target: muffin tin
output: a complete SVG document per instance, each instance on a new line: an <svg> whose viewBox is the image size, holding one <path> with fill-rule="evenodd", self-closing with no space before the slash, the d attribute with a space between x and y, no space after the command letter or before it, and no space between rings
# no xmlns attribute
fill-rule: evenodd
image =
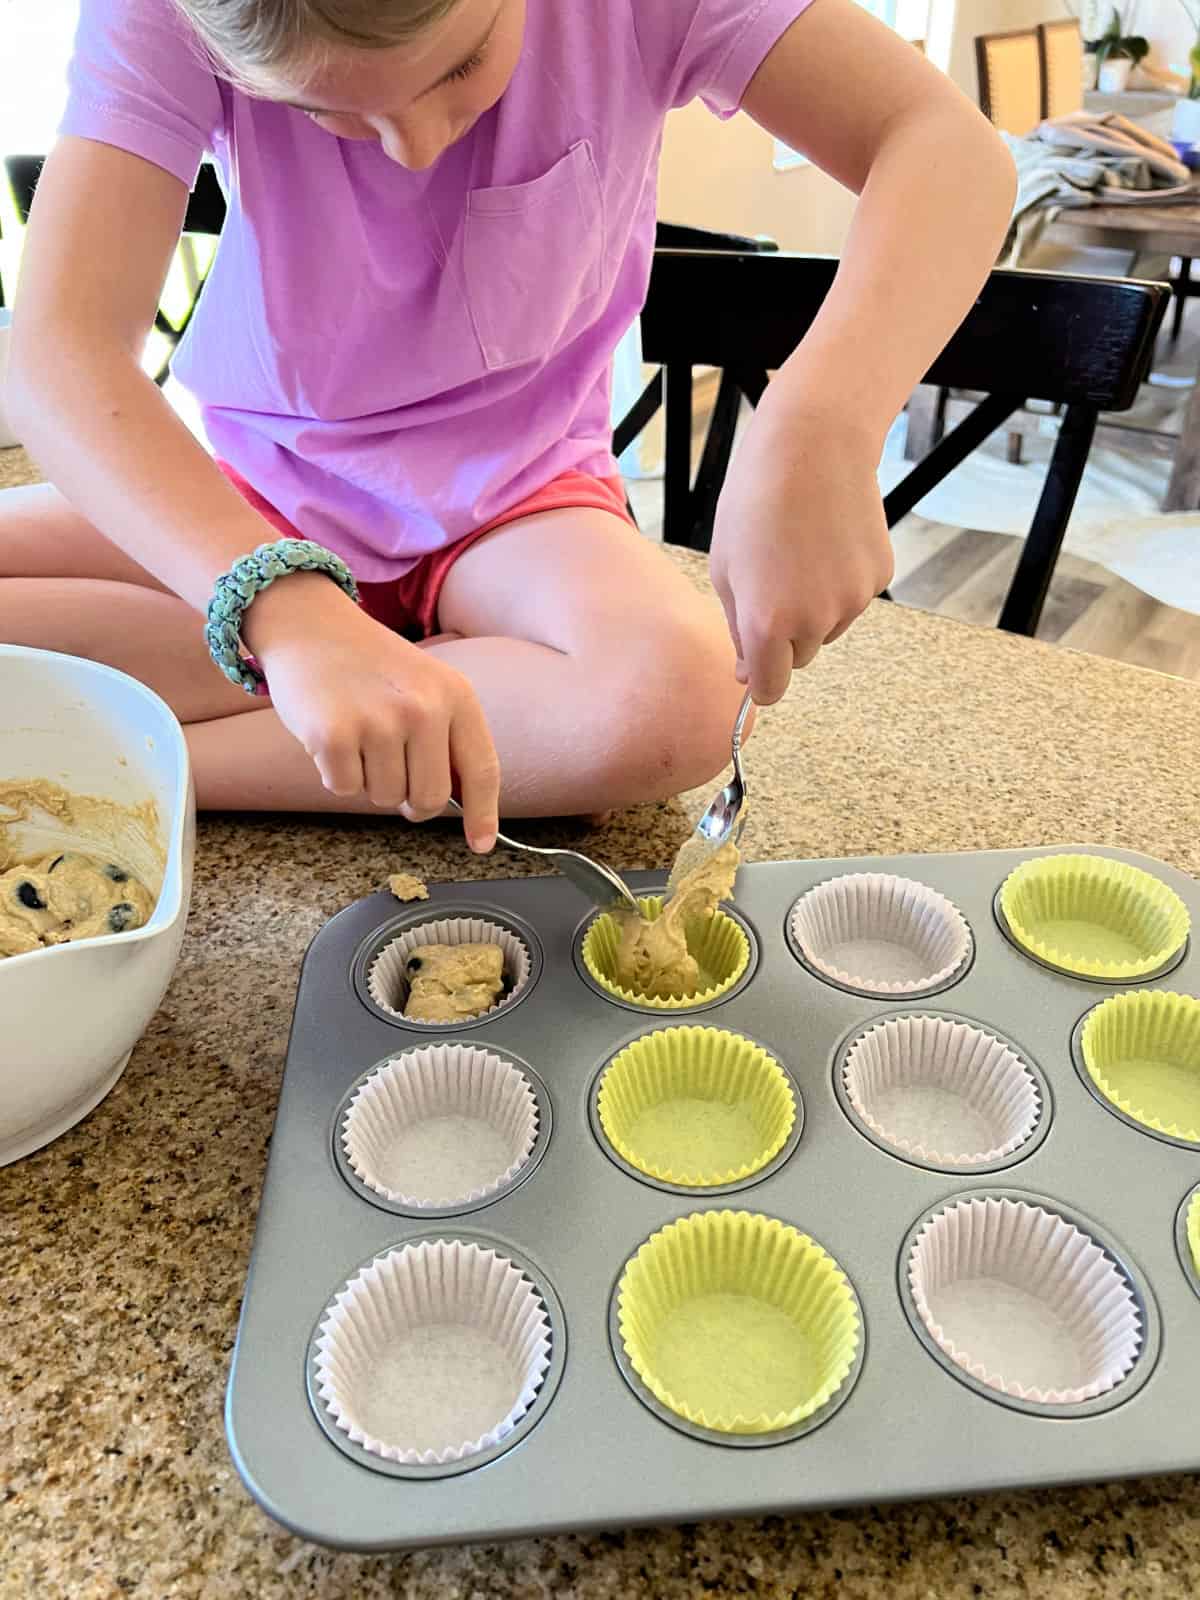
<svg viewBox="0 0 1200 1600"><path fill-rule="evenodd" d="M1001 884L1040 851L748 864L739 875L736 914L751 951L737 982L699 1007L642 1008L588 980L581 952L592 918L574 888L557 877L441 887L412 909L381 893L347 908L318 933L304 962L228 1393L227 1430L237 1470L265 1510L300 1535L341 1548L380 1550L607 1526L792 1510L1199 1469L1200 1283L1187 1234L1193 1194L1200 1193L1200 1142L1142 1124L1100 1092L1080 1054L1085 1018L1110 997L1153 990L1200 994L1200 959L1190 941L1151 977L1119 985L1059 972L1019 948L998 913ZM873 991L804 962L797 902L818 886L855 874L905 879L932 891L965 919L970 940L935 963L936 993ZM508 928L530 959L492 1013L455 1028L410 1023L372 1000L371 976L383 951L430 922L468 918ZM712 1069L679 1106L706 1137L682 1141L643 1080L658 1061L673 1084L680 1043L639 1041L668 1029L722 1030L742 1043L692 1036L744 1088L744 1105L712 1102ZM472 1155L459 1200L425 1205L387 1165L388 1108L403 1140L428 1115L440 1166L419 1165L429 1201L444 1201L457 1148ZM429 1081L441 1060L526 1079L442 1101ZM1200 917L1200 888L1175 868L1125 852L1073 845L1072 852L1140 866ZM486 1139L462 1138L455 1118L502 1106L495 1178L479 1170ZM813 1275L812 1295L788 1293L781 1260ZM347 1150L346 1114L367 1095L368 1116ZM478 1316L452 1317L444 1307L487 1294ZM722 1152L733 1128L732 1165L712 1159L707 1131ZM633 874L639 893L661 891L662 876ZM921 1051L911 1071L895 1060L911 1038ZM760 1161L747 1153L756 1126L768 1143ZM455 1406L428 1421L444 1390ZM621 1150L605 1138L605 1105Z"/></svg>

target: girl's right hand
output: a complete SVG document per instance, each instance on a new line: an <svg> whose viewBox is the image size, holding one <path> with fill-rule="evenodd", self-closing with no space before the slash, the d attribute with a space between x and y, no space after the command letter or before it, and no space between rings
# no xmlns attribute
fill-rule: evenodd
<svg viewBox="0 0 1200 1600"><path fill-rule="evenodd" d="M375 806L400 811L413 822L441 815L457 780L468 844L479 854L492 850L499 824L499 764L485 716L469 680L453 668L372 620L323 574L295 572L257 597L246 612L242 633L266 674L273 706L287 728L311 756L326 788L342 799L366 794Z"/></svg>

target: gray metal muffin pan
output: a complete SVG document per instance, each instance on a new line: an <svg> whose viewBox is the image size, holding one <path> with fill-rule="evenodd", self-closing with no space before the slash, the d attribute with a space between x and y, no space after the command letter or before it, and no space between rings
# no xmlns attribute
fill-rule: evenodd
<svg viewBox="0 0 1200 1600"><path fill-rule="evenodd" d="M514 916L537 936L543 966L522 999L463 1036L533 1067L552 1105L552 1129L537 1169L494 1201L460 1216L397 1216L347 1180L335 1159L336 1115L353 1083L382 1060L447 1034L386 1019L363 1002L354 981L361 953L414 915L383 893L349 906L316 935L303 966L226 1404L227 1437L240 1475L265 1511L299 1535L340 1548L379 1550L708 1517L775 1514L832 1506L1200 1470L1200 1298L1177 1239L1181 1202L1200 1182L1200 1148L1171 1144L1127 1123L1086 1089L1072 1061L1072 1032L1102 994L1094 983L1056 973L1022 955L997 927L992 903L1000 881L1037 850L751 864L740 873L736 903L755 940L757 962L746 986L700 1013L630 1015L580 979L573 954L587 911L571 884L554 877L434 888L425 914ZM748 1209L788 1221L826 1246L851 1279L865 1331L857 1369L816 1420L757 1448L667 1422L612 1348L612 1296L625 1262L651 1233L693 1210ZM396 1470L332 1435L309 1386L312 1335L327 1303L364 1262L394 1246L429 1237L491 1241L549 1291L554 1364L542 1394L510 1440L442 1475ZM1127 1275L1147 1315L1141 1359L1101 1407L1028 1407L971 1383L914 1329L902 1265L906 1237L940 1203L967 1192L1046 1199L1097 1237ZM637 1032L678 1022L729 1028L760 1041L790 1073L803 1099L803 1128L786 1159L732 1193L671 1193L628 1174L599 1143L590 1110L597 1071ZM838 1064L850 1039L879 1016L921 1010L972 1020L1010 1039L1047 1089L1040 1132L995 1174L929 1170L879 1148L852 1120L834 1088ZM974 931L974 959L953 987L924 1000L856 996L820 980L794 957L784 927L797 896L836 873L889 871L930 884L958 905ZM1174 868L1126 851L1091 851L1146 867L1176 890L1200 925L1200 886ZM1181 963L1150 986L1200 995L1200 960L1194 938ZM634 873L631 884L652 892L662 877Z"/></svg>

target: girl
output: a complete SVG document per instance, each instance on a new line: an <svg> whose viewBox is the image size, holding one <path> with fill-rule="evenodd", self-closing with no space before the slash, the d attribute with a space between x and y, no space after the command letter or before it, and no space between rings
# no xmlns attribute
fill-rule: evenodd
<svg viewBox="0 0 1200 1600"><path fill-rule="evenodd" d="M982 118L941 74L851 0L84 0L64 122L37 189L14 322L8 407L52 484L0 496L0 639L99 658L141 678L167 699L188 729L201 807L398 811L416 821L440 813L458 777L472 847L490 849L499 815L589 812L665 796L710 779L724 764L741 681L765 704L887 584L892 560L874 474L886 428L972 301L1005 234L1014 183L1006 154ZM739 107L862 196L839 276L811 333L773 382L738 452L720 504L711 568L727 623L628 522L610 451L608 374L614 349L640 308L652 256L657 158L665 113L700 95L723 117ZM138 365L192 182L204 152L212 151L230 202L217 260L175 370L200 401L215 460L194 441ZM256 565L239 558L282 535L293 540ZM216 584L223 627L202 627Z"/></svg>

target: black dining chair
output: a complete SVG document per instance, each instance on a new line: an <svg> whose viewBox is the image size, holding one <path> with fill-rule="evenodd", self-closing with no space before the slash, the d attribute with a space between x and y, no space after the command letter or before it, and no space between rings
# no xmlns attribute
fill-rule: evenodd
<svg viewBox="0 0 1200 1600"><path fill-rule="evenodd" d="M1171 292L1164 284L998 269L992 272L967 317L924 379L927 384L982 393L984 397L884 498L890 528L1031 398L1063 407L1045 483L998 623L1006 631L1035 634L1090 449L1099 414L1129 409L1146 374ZM703 551L710 546L717 500L724 474L691 473L694 367L716 366L753 406L766 388L769 373L782 365L812 325L839 265L835 259L784 253L660 250L655 257L642 323L643 353L662 368L666 419L663 534L665 542ZM623 450L636 435L637 406L616 430L615 441Z"/></svg>

